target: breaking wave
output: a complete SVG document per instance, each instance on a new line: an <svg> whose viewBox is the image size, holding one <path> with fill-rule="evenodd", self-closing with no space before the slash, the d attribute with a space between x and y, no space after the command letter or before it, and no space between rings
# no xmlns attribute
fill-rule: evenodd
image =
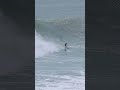
<svg viewBox="0 0 120 90"><path fill-rule="evenodd" d="M63 18L65 19L45 20L36 20L35 23L36 23L35 26L36 30L35 31L35 58L38 58L48 54L49 53L57 52L58 51L64 48L64 43L66 43L67 42L69 46L73 48L76 47L84 47L85 41L84 43L85 39L84 37L85 31L84 29L85 25L84 27L85 23L84 25L84 19L76 18Z"/></svg>

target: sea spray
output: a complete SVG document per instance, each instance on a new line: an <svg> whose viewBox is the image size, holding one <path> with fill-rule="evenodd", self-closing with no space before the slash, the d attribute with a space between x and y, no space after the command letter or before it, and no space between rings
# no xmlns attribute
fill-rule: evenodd
<svg viewBox="0 0 120 90"><path fill-rule="evenodd" d="M58 45L57 45L53 42L52 42L45 40L44 39L41 35L36 32L35 33L35 58L38 58L43 56L49 53L57 52L59 50Z"/></svg>

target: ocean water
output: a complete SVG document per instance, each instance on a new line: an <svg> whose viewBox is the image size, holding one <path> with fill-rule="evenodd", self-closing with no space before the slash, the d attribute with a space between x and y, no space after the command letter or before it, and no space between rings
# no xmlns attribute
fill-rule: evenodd
<svg viewBox="0 0 120 90"><path fill-rule="evenodd" d="M35 15L37 18L52 19L58 18L69 17L84 17L85 15L85 0L35 0Z"/></svg>
<svg viewBox="0 0 120 90"><path fill-rule="evenodd" d="M38 90L85 90L85 29L84 0L36 0L36 12L35 29L36 27L35 34L35 89ZM67 41L69 49L66 52L64 45Z"/></svg>

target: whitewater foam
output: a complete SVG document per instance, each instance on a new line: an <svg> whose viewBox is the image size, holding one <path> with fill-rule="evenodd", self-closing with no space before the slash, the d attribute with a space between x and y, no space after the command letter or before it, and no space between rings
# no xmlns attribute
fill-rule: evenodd
<svg viewBox="0 0 120 90"><path fill-rule="evenodd" d="M53 42L52 42L45 40L44 39L42 36L35 31L35 58L38 58L48 54L49 53L51 53L56 52L60 49L58 45L57 45Z"/></svg>
<svg viewBox="0 0 120 90"><path fill-rule="evenodd" d="M76 76L62 75L63 76L57 75L53 75L51 76L49 75L50 78L48 78L43 81L37 81L35 82L40 84L40 82L42 87L38 87L41 85L36 86L36 90L85 90L85 85L84 87L85 83L85 77L83 76ZM57 80L52 79L54 78ZM46 86L43 86L44 85Z"/></svg>

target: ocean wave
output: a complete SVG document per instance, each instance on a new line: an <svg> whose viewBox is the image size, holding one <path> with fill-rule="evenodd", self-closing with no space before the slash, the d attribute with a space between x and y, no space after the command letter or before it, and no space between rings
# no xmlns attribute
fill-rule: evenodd
<svg viewBox="0 0 120 90"><path fill-rule="evenodd" d="M63 19L58 19L45 21L43 20L44 21L40 20L36 20L35 28L36 28L37 33L40 33L43 37L48 39L51 40L49 39L56 41L62 42L66 42L70 43L68 42L72 43L70 42L74 43L78 42L83 41L85 34L85 29L84 31L85 27L84 29L85 25L83 21L85 21L79 18L65 18Z"/></svg>
<svg viewBox="0 0 120 90"><path fill-rule="evenodd" d="M36 33L35 31L35 58L38 58L43 56L49 53L57 52L60 48L58 48L58 45L57 45L53 42L48 41L43 39L41 35Z"/></svg>
<svg viewBox="0 0 120 90"><path fill-rule="evenodd" d="M61 49L61 46L64 47L64 43L66 43L67 42L69 46L71 46L75 48L81 46L85 46L84 44L86 43L84 41L85 37L85 30L84 25L85 27L84 21L83 19L76 17L72 18L65 18L61 19L47 20L42 20L40 19L35 21L35 29L36 27L35 33L36 33L35 37L36 41L35 39L36 46L35 47L36 57L40 56L44 56L46 54L56 52Z"/></svg>

